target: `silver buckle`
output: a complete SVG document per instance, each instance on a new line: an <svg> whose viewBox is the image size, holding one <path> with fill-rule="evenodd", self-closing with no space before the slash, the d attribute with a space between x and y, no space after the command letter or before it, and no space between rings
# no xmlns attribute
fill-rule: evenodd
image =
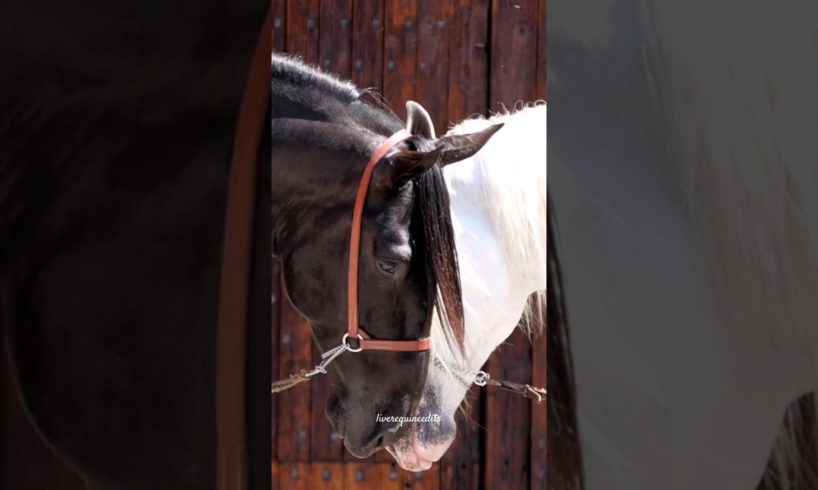
<svg viewBox="0 0 818 490"><path fill-rule="evenodd" d="M356 336L359 342L359 347L356 349L352 347L348 340L350 334L345 333L342 338L342 344L346 345L347 350L351 352L359 352L363 350L361 343L364 339L359 333Z"/></svg>

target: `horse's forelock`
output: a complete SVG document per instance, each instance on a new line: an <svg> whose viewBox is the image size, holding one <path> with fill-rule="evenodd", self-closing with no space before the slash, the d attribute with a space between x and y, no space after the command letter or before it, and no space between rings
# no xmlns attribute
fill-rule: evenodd
<svg viewBox="0 0 818 490"><path fill-rule="evenodd" d="M430 285L435 294L436 307L444 331L456 344L461 352L463 352L465 326L462 293L454 234L451 217L449 197L441 169L436 165L416 179L417 199L416 204L419 208L422 221L428 274L430 278Z"/></svg>

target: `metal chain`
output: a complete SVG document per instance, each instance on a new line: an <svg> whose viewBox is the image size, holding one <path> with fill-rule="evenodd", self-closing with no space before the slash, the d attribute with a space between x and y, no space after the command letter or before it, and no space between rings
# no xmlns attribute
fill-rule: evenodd
<svg viewBox="0 0 818 490"><path fill-rule="evenodd" d="M475 371L464 365L454 364L447 363L438 357L433 350L432 354L434 357L433 361L436 367L444 371L447 371L467 389L473 384L480 386L490 385L505 389L516 393L540 403L544 400L547 394L547 390L526 384L515 383L508 381L498 381L491 379L490 374L485 371ZM473 379L471 382L457 374L459 373Z"/></svg>
<svg viewBox="0 0 818 490"><path fill-rule="evenodd" d="M485 371L475 371L464 365L446 363L432 350L433 362L437 368L449 373L467 389L474 384L480 386L493 385L519 394L539 403L543 401L547 393L545 389L534 387L528 384L524 385L507 381L496 381L490 378L490 374ZM310 379L315 375L327 373L326 367L345 352L360 352L360 348L356 349L349 346L346 334L341 344L322 354L322 361L311 370L303 369L298 373L272 383L271 388L271 393L278 393Z"/></svg>

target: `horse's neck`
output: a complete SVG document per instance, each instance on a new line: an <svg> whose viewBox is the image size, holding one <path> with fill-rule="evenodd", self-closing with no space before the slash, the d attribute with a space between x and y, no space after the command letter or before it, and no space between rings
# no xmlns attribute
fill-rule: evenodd
<svg viewBox="0 0 818 490"><path fill-rule="evenodd" d="M494 348L508 336L519 321L530 293L546 290L546 265L545 126L545 106L527 110L528 114L503 117L506 126L474 157L445 168L444 174L449 191L462 282L470 358L481 364ZM471 120L457 126L451 132L470 132L493 123L485 120ZM520 123L537 124L538 138L529 137L530 132Z"/></svg>
<svg viewBox="0 0 818 490"><path fill-rule="evenodd" d="M531 292L545 290L547 281L546 232L546 105L537 105L510 115L498 116L488 120L478 119L465 121L452 129L451 133L468 133L501 121L505 126L474 157L446 168L444 172L450 192L454 217L467 217L473 221L478 217L486 224L480 226L481 231L489 233L499 245L507 273L519 285ZM460 255L472 254L471 249L461 250ZM458 230L458 238L463 239L463 230Z"/></svg>

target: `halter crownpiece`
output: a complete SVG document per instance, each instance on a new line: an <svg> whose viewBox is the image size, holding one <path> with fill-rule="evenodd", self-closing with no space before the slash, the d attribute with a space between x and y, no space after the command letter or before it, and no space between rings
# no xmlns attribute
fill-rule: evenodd
<svg viewBox="0 0 818 490"><path fill-rule="evenodd" d="M351 229L348 272L348 323L347 332L342 339L342 343L348 346L349 352L358 352L362 350L377 350L419 352L429 350L431 340L427 337L415 340L375 340L358 324L358 278L362 213L373 171L375 166L386 153L396 145L412 135L406 130L401 129L382 142L371 156L364 169L359 185L354 205ZM357 347L353 346L350 342L357 342Z"/></svg>

